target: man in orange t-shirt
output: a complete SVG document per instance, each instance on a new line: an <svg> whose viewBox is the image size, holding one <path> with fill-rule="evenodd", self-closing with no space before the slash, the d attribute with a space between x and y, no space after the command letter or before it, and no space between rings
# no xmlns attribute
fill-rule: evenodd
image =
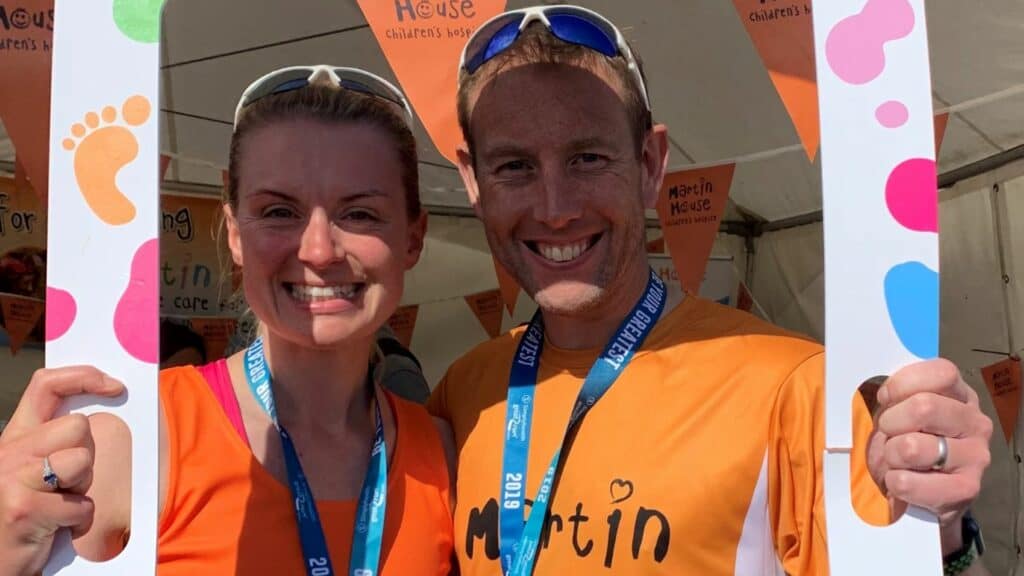
<svg viewBox="0 0 1024 576"><path fill-rule="evenodd" d="M825 566L821 470L823 444L821 375L824 368L821 347L738 311L692 296L662 318L630 363L629 371L595 404L578 426L569 457L565 457L537 562L536 574L595 574L609 568L616 574L773 574L780 567L793 574L822 574ZM505 405L509 368L523 328L480 346L452 366L431 401L434 412L452 422L459 452L458 500L455 515L457 553L463 574L498 574L500 484ZM544 346L534 410L526 496L532 500L551 457L560 444L566 420L581 383L601 350L557 348L550 340ZM879 524L888 521L888 506L859 458L855 500L864 515ZM870 430L870 417L858 420L861 440Z"/></svg>
<svg viewBox="0 0 1024 576"><path fill-rule="evenodd" d="M506 13L481 27L467 45L460 71L459 119L467 144L459 152L459 168L494 255L541 308L531 324L480 346L455 363L431 398L432 412L451 421L459 453L455 537L461 572L467 576L549 574L827 574L822 492L823 414L823 354L820 346L738 312L689 296L673 310L664 310L664 287L646 266L644 209L654 207L667 163L667 131L653 122L640 68L615 27L597 14L578 8L549 7ZM855 405L859 449L853 463L854 504L873 522L887 522L891 504L913 503L940 515L944 553L959 564L970 564L972 550L964 545L961 521L987 463L991 422L979 412L976 398L950 363L936 360L908 366L889 379L879 392L876 427L859 400Z"/></svg>

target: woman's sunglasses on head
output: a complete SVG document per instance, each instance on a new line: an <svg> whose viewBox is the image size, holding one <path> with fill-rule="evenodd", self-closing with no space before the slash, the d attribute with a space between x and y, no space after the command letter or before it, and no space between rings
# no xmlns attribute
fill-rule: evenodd
<svg viewBox="0 0 1024 576"><path fill-rule="evenodd" d="M315 83L326 80L337 86L390 102L403 110L406 121L411 128L413 124L413 112L405 97L398 88L386 80L372 73L356 68L336 67L319 65L315 66L298 66L279 69L267 74L250 84L242 94L235 111L233 128L237 128L242 111L248 106L265 97L300 89Z"/></svg>

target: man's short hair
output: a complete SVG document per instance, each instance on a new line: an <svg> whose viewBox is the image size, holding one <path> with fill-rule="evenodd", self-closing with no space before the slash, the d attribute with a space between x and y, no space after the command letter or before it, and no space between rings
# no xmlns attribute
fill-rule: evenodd
<svg viewBox="0 0 1024 576"><path fill-rule="evenodd" d="M584 46L565 42L552 35L542 23L533 23L526 28L509 48L489 60L473 74L463 76L458 89L457 106L459 124L471 155L475 149L470 126L471 114L470 99L473 92L498 75L510 64L534 63L565 64L577 66L591 70L606 67L620 83L626 98L625 104L628 117L631 124L638 158L642 150L644 140L652 125L652 116L646 105L642 89L633 79L626 60L621 55L611 58ZM641 76L647 82L639 56L630 46Z"/></svg>

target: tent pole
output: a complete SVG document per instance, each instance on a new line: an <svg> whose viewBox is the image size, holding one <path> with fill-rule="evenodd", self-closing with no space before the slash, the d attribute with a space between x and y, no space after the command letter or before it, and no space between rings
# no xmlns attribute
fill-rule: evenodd
<svg viewBox="0 0 1024 576"><path fill-rule="evenodd" d="M1003 220L1006 214L1004 193L999 182L990 188L990 200L994 239L997 253L1002 290L1003 311L1007 348L1011 355L1016 354L1018 351L1012 319L1010 296L1009 292L1011 279L1007 272L1003 228Z"/></svg>
<svg viewBox="0 0 1024 576"><path fill-rule="evenodd" d="M747 287L748 291L753 292L753 288L752 284L754 269L756 254L756 246L753 234L747 234L744 238L746 257L746 263L744 275L744 283Z"/></svg>

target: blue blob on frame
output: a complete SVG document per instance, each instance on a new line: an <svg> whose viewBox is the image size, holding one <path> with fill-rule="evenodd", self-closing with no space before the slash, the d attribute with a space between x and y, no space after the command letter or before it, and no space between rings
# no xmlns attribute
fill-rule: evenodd
<svg viewBox="0 0 1024 576"><path fill-rule="evenodd" d="M922 359L930 359L938 356L939 333L939 275L920 262L912 261L893 267L887 274L885 280L885 297L891 322L902 344L913 354Z"/></svg>

